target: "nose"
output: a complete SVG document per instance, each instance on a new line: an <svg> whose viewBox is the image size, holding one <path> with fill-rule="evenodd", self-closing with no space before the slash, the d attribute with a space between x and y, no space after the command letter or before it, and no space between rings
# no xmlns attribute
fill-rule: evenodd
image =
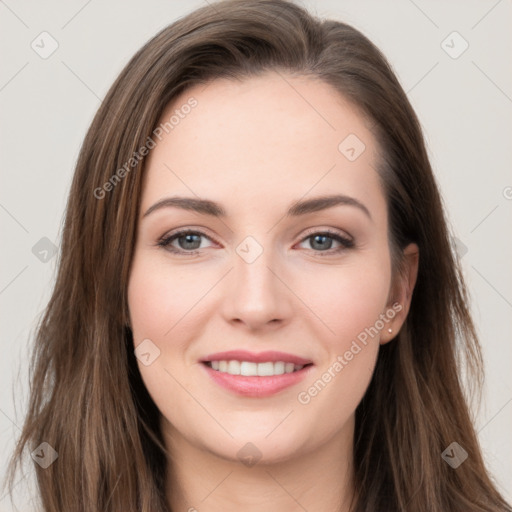
<svg viewBox="0 0 512 512"><path fill-rule="evenodd" d="M282 326L288 322L293 311L292 299L293 294L290 290L290 284L286 283L287 278L286 272L271 249L264 249L262 253L253 261L244 257L242 252L233 254L234 268L226 278L225 298L223 302L223 315L227 322L242 324L251 331L260 330L265 328Z"/></svg>

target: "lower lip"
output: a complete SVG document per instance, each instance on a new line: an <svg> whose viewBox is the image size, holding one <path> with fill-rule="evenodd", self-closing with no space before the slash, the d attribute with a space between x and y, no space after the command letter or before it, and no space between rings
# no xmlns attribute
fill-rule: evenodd
<svg viewBox="0 0 512 512"><path fill-rule="evenodd" d="M201 364L205 369L212 380L222 387L242 396L251 397L265 397L273 395L302 381L310 371L313 365L306 366L300 370L280 375L270 376L249 376L233 375L215 370L205 364Z"/></svg>

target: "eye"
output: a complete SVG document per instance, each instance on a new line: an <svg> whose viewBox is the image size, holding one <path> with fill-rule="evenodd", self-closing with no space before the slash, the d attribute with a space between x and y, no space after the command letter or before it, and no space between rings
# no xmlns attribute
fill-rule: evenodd
<svg viewBox="0 0 512 512"><path fill-rule="evenodd" d="M200 231L187 229L183 229L173 233L164 235L156 244L174 254L181 256L187 256L199 254L205 247L201 247L201 239L203 238L215 242L212 238ZM335 231L327 230L314 232L302 239L301 244L309 240L313 251L320 256L336 254L344 250L354 247L354 241L350 238ZM339 244L339 247L332 249L333 241Z"/></svg>
<svg viewBox="0 0 512 512"><path fill-rule="evenodd" d="M180 255L188 255L197 254L201 251L197 249L202 249L201 244L201 237L211 240L212 239L200 231L188 230L182 230L168 235L164 235L158 242L157 245L173 253ZM178 247L172 245L174 241L177 241Z"/></svg>
<svg viewBox="0 0 512 512"><path fill-rule="evenodd" d="M354 247L354 241L346 236L334 231L328 230L318 232L313 232L303 239L301 243L311 240L310 244L313 248L314 252L317 252L319 256L336 254L344 250L349 249ZM332 249L333 240L340 244L340 247Z"/></svg>

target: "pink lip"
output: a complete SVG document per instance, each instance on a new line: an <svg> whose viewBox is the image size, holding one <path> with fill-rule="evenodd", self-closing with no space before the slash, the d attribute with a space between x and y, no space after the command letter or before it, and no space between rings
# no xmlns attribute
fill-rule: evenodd
<svg viewBox="0 0 512 512"><path fill-rule="evenodd" d="M200 361L207 362L225 360L233 360L254 362L258 363L263 362L275 362L280 361L293 363L297 365L302 365L311 364L313 361L302 358L298 356L282 352L272 351L268 351L257 353L253 353L241 350L234 350L230 351L215 353L207 356Z"/></svg>
<svg viewBox="0 0 512 512"><path fill-rule="evenodd" d="M252 397L263 398L277 393L302 381L311 370L312 366L307 366L300 370L291 373L274 376L249 376L233 375L215 370L203 363L202 366L213 381L222 387L239 395L247 397Z"/></svg>

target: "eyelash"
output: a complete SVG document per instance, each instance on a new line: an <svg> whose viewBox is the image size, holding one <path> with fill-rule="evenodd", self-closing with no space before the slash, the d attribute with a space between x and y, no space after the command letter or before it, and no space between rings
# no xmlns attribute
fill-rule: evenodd
<svg viewBox="0 0 512 512"><path fill-rule="evenodd" d="M200 231L188 229L184 229L164 236L157 242L157 246L161 247L178 256L187 256L199 254L202 250L196 250L188 251L181 249L177 249L170 245L173 241L185 235L199 235L217 243L213 238ZM318 253L317 256L323 257L337 254L344 250L353 248L355 245L352 239L343 236L339 233L334 231L328 230L318 231L311 232L300 241L301 243L318 235L337 240L342 246L334 250L322 251L317 251L311 249L313 252Z"/></svg>

